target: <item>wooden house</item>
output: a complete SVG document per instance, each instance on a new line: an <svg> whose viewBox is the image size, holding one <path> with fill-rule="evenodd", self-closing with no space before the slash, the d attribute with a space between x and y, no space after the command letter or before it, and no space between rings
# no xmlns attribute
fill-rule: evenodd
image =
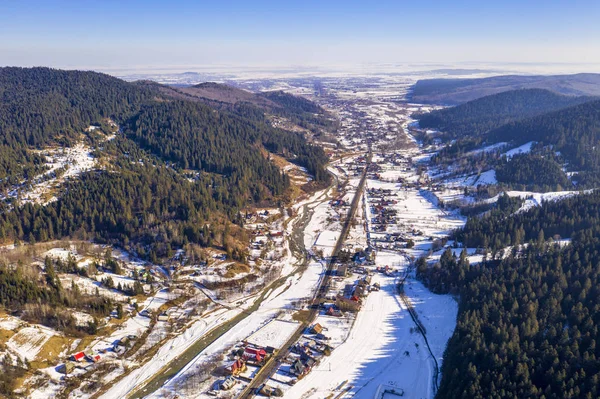
<svg viewBox="0 0 600 399"><path fill-rule="evenodd" d="M342 311L348 311L355 312L359 310L361 306L361 302L358 298L358 300L354 300L350 298L347 298L343 296L337 296L336 299L336 304L335 302L336 307Z"/></svg>
<svg viewBox="0 0 600 399"><path fill-rule="evenodd" d="M322 333L323 329L323 327L318 323L312 326L311 331L311 332L315 334L319 334Z"/></svg>
<svg viewBox="0 0 600 399"><path fill-rule="evenodd" d="M265 358L267 355L266 351L263 349L251 347L246 347L242 356L243 360L249 360L253 361L257 363L261 363Z"/></svg>
<svg viewBox="0 0 600 399"><path fill-rule="evenodd" d="M220 389L223 390L229 390L234 387L237 383L237 380L231 376L226 379L220 384Z"/></svg>
<svg viewBox="0 0 600 399"><path fill-rule="evenodd" d="M235 361L230 364L225 368L227 372L231 375L236 376L244 372L247 368L247 367L244 360L242 359L236 359Z"/></svg>
<svg viewBox="0 0 600 399"><path fill-rule="evenodd" d="M75 369L75 365L71 362L66 362L66 363L59 365L56 369L57 372L64 374L69 374Z"/></svg>

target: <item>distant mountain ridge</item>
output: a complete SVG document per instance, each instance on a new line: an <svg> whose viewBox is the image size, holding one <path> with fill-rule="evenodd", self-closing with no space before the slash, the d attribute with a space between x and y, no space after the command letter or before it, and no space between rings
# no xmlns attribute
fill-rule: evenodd
<svg viewBox="0 0 600 399"><path fill-rule="evenodd" d="M410 97L410 101L418 103L452 105L461 104L479 98L502 92L520 89L528 89L533 88L546 89L563 95L586 96L600 96L600 74L584 73L569 75L552 75L548 76L538 75L533 76L507 75L486 78L466 79L429 79L419 80L413 87Z"/></svg>

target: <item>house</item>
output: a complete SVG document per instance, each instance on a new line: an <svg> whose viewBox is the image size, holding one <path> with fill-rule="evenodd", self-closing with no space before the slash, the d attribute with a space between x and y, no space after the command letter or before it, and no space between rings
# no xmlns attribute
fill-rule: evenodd
<svg viewBox="0 0 600 399"><path fill-rule="evenodd" d="M120 354L125 352L133 340L131 335L129 335L113 342L112 346L112 350L115 352ZM134 339L136 337L134 336L133 336Z"/></svg>
<svg viewBox="0 0 600 399"><path fill-rule="evenodd" d="M316 361L314 358L310 357L306 359L304 363L306 368L306 372L311 371L309 370L313 368L316 363Z"/></svg>
<svg viewBox="0 0 600 399"><path fill-rule="evenodd" d="M83 352L79 352L73 355L72 356L73 360L78 362L82 361L85 357L85 353Z"/></svg>
<svg viewBox="0 0 600 399"><path fill-rule="evenodd" d="M310 352L310 348L304 345L298 344L297 344L291 349L295 352L299 354Z"/></svg>
<svg viewBox="0 0 600 399"><path fill-rule="evenodd" d="M336 309L332 306L330 306L327 311L326 313L328 316L341 317L343 316L343 313L338 309Z"/></svg>
<svg viewBox="0 0 600 399"><path fill-rule="evenodd" d="M330 338L321 333L322 334L316 334L315 338L322 341L326 341L330 339Z"/></svg>
<svg viewBox="0 0 600 399"><path fill-rule="evenodd" d="M336 304L335 302L336 307L342 311L350 311L355 312L359 310L360 310L361 305L361 301L357 298L357 300L353 300L349 298L347 298L343 296L337 296L336 299Z"/></svg>
<svg viewBox="0 0 600 399"><path fill-rule="evenodd" d="M344 296L348 297L352 295L354 289L354 285L352 284L346 284L343 291L344 292Z"/></svg>
<svg viewBox="0 0 600 399"><path fill-rule="evenodd" d="M59 365L56 369L56 371L65 375L70 373L74 370L75 366L72 362L66 362L66 363Z"/></svg>
<svg viewBox="0 0 600 399"><path fill-rule="evenodd" d="M251 360L257 363L261 363L265 358L267 354L265 350L263 349L256 348L250 347L246 347L242 356L244 360Z"/></svg>
<svg viewBox="0 0 600 399"><path fill-rule="evenodd" d="M344 206L346 205L346 201L342 199L338 199L330 201L330 205L333 207L337 207Z"/></svg>
<svg viewBox="0 0 600 399"><path fill-rule="evenodd" d="M376 253L374 249L373 248L369 246L364 251L367 256L367 260L371 262L374 262L376 257Z"/></svg>
<svg viewBox="0 0 600 399"><path fill-rule="evenodd" d="M311 332L315 334L319 334L322 333L323 329L323 327L318 323L317 323L311 328Z"/></svg>
<svg viewBox="0 0 600 399"><path fill-rule="evenodd" d="M95 363L99 361L100 359L100 355L98 354L95 355L90 353L88 354L86 354L86 359L91 362Z"/></svg>
<svg viewBox="0 0 600 399"><path fill-rule="evenodd" d="M348 266L345 264L341 264L343 265L338 265L336 273L337 275L345 278L348 272Z"/></svg>
<svg viewBox="0 0 600 399"><path fill-rule="evenodd" d="M305 374L307 368L306 367L302 362L300 359L296 359L292 364L290 368L290 373L295 375L297 376L301 376Z"/></svg>
<svg viewBox="0 0 600 399"><path fill-rule="evenodd" d="M220 389L223 390L229 390L234 387L237 383L237 380L231 376L226 379L220 384Z"/></svg>
<svg viewBox="0 0 600 399"><path fill-rule="evenodd" d="M300 359L305 366L309 366L308 361L310 360L314 360L313 356L312 356L310 351L308 352L302 352L300 355ZM314 364L313 362L312 364Z"/></svg>
<svg viewBox="0 0 600 399"><path fill-rule="evenodd" d="M312 340L308 340L310 341L305 342L304 346L312 350L316 350L317 349L317 345L316 341ZM306 352L304 353L310 353L310 351ZM302 356L301 357L302 359Z"/></svg>
<svg viewBox="0 0 600 399"><path fill-rule="evenodd" d="M247 367L243 359L236 359L236 360L227 366L226 367L226 371L230 374L236 376L244 372L247 368Z"/></svg>
<svg viewBox="0 0 600 399"><path fill-rule="evenodd" d="M367 261L367 256L365 252L363 251L359 251L355 253L352 259L356 264L362 265L366 263Z"/></svg>
<svg viewBox="0 0 600 399"><path fill-rule="evenodd" d="M371 282L372 281L372 277L369 275L367 275L358 281L358 285L364 287L368 286Z"/></svg>
<svg viewBox="0 0 600 399"><path fill-rule="evenodd" d="M362 297L366 296L366 293L365 286L360 284L356 286L353 293L353 297L359 298Z"/></svg>
<svg viewBox="0 0 600 399"><path fill-rule="evenodd" d="M169 317L166 312L164 312L160 314L157 319L159 321L168 321L169 319Z"/></svg>

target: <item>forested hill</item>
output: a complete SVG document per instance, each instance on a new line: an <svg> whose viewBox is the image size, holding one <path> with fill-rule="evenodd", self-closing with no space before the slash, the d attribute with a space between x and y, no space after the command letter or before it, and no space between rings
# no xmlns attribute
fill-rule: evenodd
<svg viewBox="0 0 600 399"><path fill-rule="evenodd" d="M313 113L314 114L322 112L321 107L314 103L306 99L288 94L282 91L270 91L261 93L260 96L265 98L277 104L290 111Z"/></svg>
<svg viewBox="0 0 600 399"><path fill-rule="evenodd" d="M278 105L257 94L241 89L234 87L212 82L206 82L191 86L178 87L162 86L173 91L170 93L164 93L172 95L179 93L189 97L186 99L196 99L213 106L228 105L233 105L241 103L251 104L260 108L270 109Z"/></svg>
<svg viewBox="0 0 600 399"><path fill-rule="evenodd" d="M307 142L303 135L273 127L262 109L252 105L235 108L214 108L200 102L172 96L170 90L156 84L128 83L106 75L93 72L63 71L46 68L0 68L0 188L4 188L0 205L0 242L37 241L66 237L93 238L117 244L155 258L169 255L172 249L188 243L225 245L226 239L220 232L228 221L239 223L238 212L242 207L255 203L280 204L290 184L288 177L270 161L268 152L279 155L306 168L315 178L313 184L324 184L330 179L324 168L328 160L322 149ZM5 199L6 192L16 187L26 188L32 178L45 171L45 159L33 151L51 146L68 147L78 142L91 147L100 167L68 182L63 194L57 192L58 200L46 206L30 204L23 206L15 199ZM111 142L104 141L108 135L106 117L116 121L121 129ZM84 132L92 124L101 127L93 132ZM241 260L243 255L237 251L234 258Z"/></svg>
<svg viewBox="0 0 600 399"><path fill-rule="evenodd" d="M287 187L287 181L278 168L271 163L258 149L264 148L273 153L279 154L308 169L319 183L329 178L323 166L328 161L320 148L307 144L301 135L273 129L262 118L251 119L221 111L216 111L202 104L176 101L167 103L161 103L146 107L132 119L131 130L131 137L144 148L166 160L175 162L183 168L197 170L229 176L233 185L246 188L254 201L260 201L272 195L280 196Z"/></svg>
<svg viewBox="0 0 600 399"><path fill-rule="evenodd" d="M337 121L328 112L318 105L306 99L280 91L253 93L242 89L213 82L207 82L191 86L178 87L162 85L154 82L140 81L135 84L152 89L161 93L163 97L179 100L201 102L213 108L224 110L244 116L251 114L265 114L285 118L294 124L315 133L334 131L337 127Z"/></svg>
<svg viewBox="0 0 600 399"><path fill-rule="evenodd" d="M1 138L3 143L13 147L46 145L58 138L69 140L75 138L91 123L98 122L101 118L110 117L120 123L124 121L142 105L152 99L153 91L101 73L76 71L65 71L46 68L21 68L7 67L0 69L0 120Z"/></svg>
<svg viewBox="0 0 600 399"><path fill-rule="evenodd" d="M547 90L539 89L526 89L505 92L477 99L454 107L433 111L418 117L420 127L425 128L438 129L450 138L454 138L478 136L510 122L520 120L593 100L589 97L577 97L560 95Z"/></svg>
<svg viewBox="0 0 600 399"><path fill-rule="evenodd" d="M24 68L6 67L0 69L0 188L8 187L41 172L41 159L26 150L58 143L67 145L78 139L84 129L92 123L98 123L102 117L110 117L122 123L143 104L151 100L154 93L146 88L136 86L104 74L90 72L54 70L47 68Z"/></svg>
<svg viewBox="0 0 600 399"><path fill-rule="evenodd" d="M465 229L456 236L467 245L478 245L490 250L493 258L476 265L470 265L466 256L455 257L449 249L434 266L428 266L424 260L418 260L417 274L433 291L440 293L451 292L459 295L459 311L456 329L446 348L442 370L442 380L436 398L599 398L600 360L600 330L598 326L600 319L600 242L598 238L600 222L600 195L596 193L571 198L564 201L548 203L517 214L494 212L488 217L469 219ZM554 244L551 238L555 235L572 238L568 246ZM527 248L509 247L502 253L497 249L528 242ZM512 201L502 200L507 205Z"/></svg>
<svg viewBox="0 0 600 399"><path fill-rule="evenodd" d="M31 163L23 152L14 152L27 148L40 148L52 144L69 144L81 138L81 133L91 124L99 124L103 118L111 118L122 125L124 132L131 135L139 142L144 142L160 155L182 153L190 150L184 140L191 130L203 135L204 142L191 145L205 148L202 152L196 151L192 157L177 157L183 167L215 163L206 159L231 159L230 166L235 166L235 150L245 146L241 151L260 152L258 146L269 145L270 149L312 168L311 172L317 174L323 171L316 164L324 165L323 153L309 145L297 134L274 128L267 123L263 112L256 108L221 110L213 116L211 108L183 100L173 102L170 89L162 90L160 85L128 83L116 78L95 72L65 71L43 68L0 68L0 121L1 143L7 156L2 159L13 159ZM299 108L295 102L308 106L307 100L297 99L282 107L293 113ZM151 146L153 136L160 136L164 145L170 133L168 147ZM173 114L179 130L188 133L170 132L169 113ZM0 173L0 179L14 174L7 169L11 166L4 161L0 165L5 167ZM234 146L224 147L217 142L238 143ZM314 103L310 111L320 109ZM151 129L143 123L154 123ZM163 106L166 99L171 105ZM156 121L147 120L156 116ZM319 160L308 159L314 156Z"/></svg>
<svg viewBox="0 0 600 399"><path fill-rule="evenodd" d="M600 152L596 149L600 148L600 99L575 106L520 121L509 123L490 132L485 139L489 142L511 142L518 145L531 141L539 142L539 146L551 146L555 152L559 152L566 161L570 170L579 172L578 177L579 182L588 186L592 186L600 182L598 175L600 171Z"/></svg>

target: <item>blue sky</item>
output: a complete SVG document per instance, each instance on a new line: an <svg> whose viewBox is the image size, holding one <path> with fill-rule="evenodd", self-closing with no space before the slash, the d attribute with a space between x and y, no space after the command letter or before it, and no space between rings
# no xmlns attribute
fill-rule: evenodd
<svg viewBox="0 0 600 399"><path fill-rule="evenodd" d="M374 63L438 62L539 62L600 63L600 0L576 1L512 1L426 1L340 1L332 0L310 1L135 1L23 1L0 2L0 65L48 65L60 67L88 67L99 68L148 66L159 67L177 65L284 66L291 65L317 66Z"/></svg>

